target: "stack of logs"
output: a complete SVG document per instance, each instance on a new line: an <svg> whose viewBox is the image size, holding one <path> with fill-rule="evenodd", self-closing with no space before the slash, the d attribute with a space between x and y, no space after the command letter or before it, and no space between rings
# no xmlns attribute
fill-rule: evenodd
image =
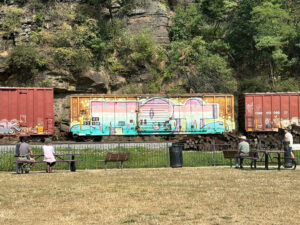
<svg viewBox="0 0 300 225"><path fill-rule="evenodd" d="M294 143L300 143L300 126L294 125L292 125L292 130L291 132L294 138Z"/></svg>
<svg viewBox="0 0 300 225"><path fill-rule="evenodd" d="M214 150L218 151L225 150L232 150L236 149L239 142L239 135L231 133L225 133L218 135L183 135L176 141L183 144L183 150L209 151L213 151ZM250 145L250 149L282 149L283 145L282 144L284 133L282 129L279 129L279 132L273 133L254 133L246 138ZM291 132L294 138L294 143L300 143L300 126L292 125Z"/></svg>
<svg viewBox="0 0 300 225"><path fill-rule="evenodd" d="M218 151L223 150L234 149L237 145L238 141L237 143L238 138L232 134L225 134L221 135L208 136L200 135L185 135L181 136L179 142L183 144L183 149L186 150L209 151L213 151L214 149Z"/></svg>

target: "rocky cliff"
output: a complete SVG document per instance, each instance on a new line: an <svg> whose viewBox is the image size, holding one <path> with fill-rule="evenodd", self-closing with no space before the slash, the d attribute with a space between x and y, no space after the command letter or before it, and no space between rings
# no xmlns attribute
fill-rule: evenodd
<svg viewBox="0 0 300 225"><path fill-rule="evenodd" d="M53 87L55 94L55 108L56 126L58 132L68 132L69 118L69 95L83 93L121 93L128 89L135 84L142 89L144 82L153 79L151 72L153 68L145 63L134 70L135 77L127 75L133 72L125 67L126 75L110 70L105 61L109 61L104 57L100 57L97 63L88 63L84 68L74 69L83 59L72 64L73 55L64 53L61 61L56 62L53 56L59 51L68 51L70 46L75 49L80 46L77 42L78 32L83 32L83 36L94 35L91 28L93 23L101 27L101 22L116 18L121 21L123 26L122 31L127 34L136 34L142 30L147 29L152 35L157 45L169 45L169 38L168 29L172 12L167 4L157 1L142 2L143 4L132 5L124 11L124 7L116 1L107 7L91 6L81 1L51 1L46 4L42 1L20 1L6 0L1 4L0 15L0 86L30 86ZM88 26L83 26L81 20L82 16L89 22ZM75 31L71 39L67 36L69 31ZM115 49L111 58L115 58L119 55ZM70 43L58 45L59 41L70 41ZM85 55L85 49L76 56ZM85 40L80 40L82 44Z"/></svg>

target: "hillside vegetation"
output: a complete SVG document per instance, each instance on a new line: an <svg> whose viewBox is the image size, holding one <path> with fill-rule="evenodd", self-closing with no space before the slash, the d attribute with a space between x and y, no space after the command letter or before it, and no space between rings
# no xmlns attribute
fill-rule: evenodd
<svg viewBox="0 0 300 225"><path fill-rule="evenodd" d="M0 86L39 86L54 87L56 92L70 92L68 91L107 93L171 93L204 92L238 93L243 92L300 91L299 61L300 53L300 5L298 0L213 0L183 1L171 0L167 1L133 0L97 0L67 1L41 0L1 0L0 21ZM162 36L157 30L163 31L167 31L167 41L160 41Z"/></svg>

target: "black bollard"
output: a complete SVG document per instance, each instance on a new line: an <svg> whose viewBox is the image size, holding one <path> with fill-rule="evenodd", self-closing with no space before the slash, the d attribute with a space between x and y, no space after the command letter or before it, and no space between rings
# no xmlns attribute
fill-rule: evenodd
<svg viewBox="0 0 300 225"><path fill-rule="evenodd" d="M70 170L71 172L75 172L76 170L76 168L75 161L72 161L70 165ZM76 157L72 156L72 160L76 159L74 158Z"/></svg>

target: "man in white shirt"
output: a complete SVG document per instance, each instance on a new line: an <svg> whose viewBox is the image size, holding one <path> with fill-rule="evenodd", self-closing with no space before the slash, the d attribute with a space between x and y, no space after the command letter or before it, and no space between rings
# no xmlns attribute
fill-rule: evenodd
<svg viewBox="0 0 300 225"><path fill-rule="evenodd" d="M292 158L293 160L294 156L294 155L292 151L293 140L293 136L292 135L286 127L284 130L285 133L284 138L284 148L285 154L284 152L285 156L283 157L288 158ZM290 160L288 159L286 160L285 161L285 165L286 167L290 167L291 166L290 164Z"/></svg>

